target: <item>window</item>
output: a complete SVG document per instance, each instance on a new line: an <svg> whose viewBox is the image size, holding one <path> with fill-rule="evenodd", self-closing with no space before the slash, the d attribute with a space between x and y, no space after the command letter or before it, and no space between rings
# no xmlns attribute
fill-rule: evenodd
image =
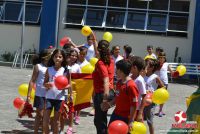
<svg viewBox="0 0 200 134"><path fill-rule="evenodd" d="M83 17L85 9L83 8L74 8L68 7L66 18L67 23L70 23L81 24Z"/></svg>
<svg viewBox="0 0 200 134"><path fill-rule="evenodd" d="M159 14L149 13L148 20L147 29L149 30L162 31L166 31L166 18L167 18L166 14Z"/></svg>
<svg viewBox="0 0 200 134"><path fill-rule="evenodd" d="M78 28L83 25L88 25L95 28L104 30L107 28L112 28L112 30L122 31L127 32L132 31L140 33L150 34L154 34L178 36L179 34L183 34L180 36L187 36L189 14L190 0L68 0L68 5L66 15L66 20L65 24L72 27L74 26Z"/></svg>
<svg viewBox="0 0 200 134"><path fill-rule="evenodd" d="M26 5L26 9L25 20L27 22L32 22L37 23L39 19L40 16L41 6L33 5ZM22 13L20 20L21 22L23 18L23 14Z"/></svg>
<svg viewBox="0 0 200 134"><path fill-rule="evenodd" d="M108 6L117 7L126 7L127 0L108 0Z"/></svg>
<svg viewBox="0 0 200 134"><path fill-rule="evenodd" d="M168 10L168 6L169 0L153 0L149 2L149 9L160 10Z"/></svg>
<svg viewBox="0 0 200 134"><path fill-rule="evenodd" d="M12 21L18 21L19 16L22 8L22 3L5 3L4 11L3 14L2 18L3 20Z"/></svg>
<svg viewBox="0 0 200 134"><path fill-rule="evenodd" d="M169 30L180 31L187 31L188 23L188 15L178 14L170 14L169 19L169 24L168 28Z"/></svg>
<svg viewBox="0 0 200 134"><path fill-rule="evenodd" d="M128 14L126 28L133 29L139 29L144 30L146 15L146 13L144 12L139 13L141 12L128 12Z"/></svg>
<svg viewBox="0 0 200 134"><path fill-rule="evenodd" d="M3 0L5 1L0 1L0 23L17 23L21 23L21 22L23 18L23 12L24 0ZM42 0L26 0L26 7L25 22L29 22L26 24L32 24L36 25L40 24L40 16L42 9L41 11L42 4Z"/></svg>
<svg viewBox="0 0 200 134"><path fill-rule="evenodd" d="M125 14L125 12L113 11L111 10L107 12L106 23L106 27L123 27L124 20Z"/></svg>
<svg viewBox="0 0 200 134"><path fill-rule="evenodd" d="M3 2L0 2L0 18L1 18L3 11Z"/></svg>
<svg viewBox="0 0 200 134"><path fill-rule="evenodd" d="M86 21L86 25L93 26L102 26L104 16L105 10L100 9L102 10L89 9L87 10Z"/></svg>
<svg viewBox="0 0 200 134"><path fill-rule="evenodd" d="M86 4L86 0L68 0L68 4L81 4L85 5Z"/></svg>
<svg viewBox="0 0 200 134"><path fill-rule="evenodd" d="M106 0L88 0L88 5L92 5L101 6L106 6Z"/></svg>
<svg viewBox="0 0 200 134"><path fill-rule="evenodd" d="M147 7L147 1L131 0L129 0L128 7L131 8L139 8L146 9Z"/></svg>
<svg viewBox="0 0 200 134"><path fill-rule="evenodd" d="M170 3L170 11L180 11L189 12L189 10L190 0L171 0Z"/></svg>

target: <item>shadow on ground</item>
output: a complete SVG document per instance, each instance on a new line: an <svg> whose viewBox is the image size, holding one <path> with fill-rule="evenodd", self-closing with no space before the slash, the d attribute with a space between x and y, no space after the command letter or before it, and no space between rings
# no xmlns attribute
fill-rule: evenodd
<svg viewBox="0 0 200 134"><path fill-rule="evenodd" d="M1 131L2 134L33 134L34 128L34 122L35 121L31 120L17 119L16 121L20 123L21 123L21 125L27 129L23 130L19 130L15 129L10 131Z"/></svg>

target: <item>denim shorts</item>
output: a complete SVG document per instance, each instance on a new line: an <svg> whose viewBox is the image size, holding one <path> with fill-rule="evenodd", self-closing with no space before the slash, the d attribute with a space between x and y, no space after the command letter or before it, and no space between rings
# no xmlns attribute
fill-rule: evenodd
<svg viewBox="0 0 200 134"><path fill-rule="evenodd" d="M46 99L46 109L48 110L52 110L54 107L54 110L58 112L59 111L61 106L62 100L48 99Z"/></svg>
<svg viewBox="0 0 200 134"><path fill-rule="evenodd" d="M34 105L32 105L36 108L40 109L40 110L44 109L45 101L45 97L35 96L34 101Z"/></svg>

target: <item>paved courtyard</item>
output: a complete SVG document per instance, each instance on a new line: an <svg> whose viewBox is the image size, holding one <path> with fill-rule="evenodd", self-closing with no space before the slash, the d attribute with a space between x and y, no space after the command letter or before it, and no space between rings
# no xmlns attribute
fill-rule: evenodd
<svg viewBox="0 0 200 134"><path fill-rule="evenodd" d="M18 90L18 86L23 83L27 83L30 79L32 71L31 69L13 69L9 67L6 67L0 66L0 122L0 133L7 134L29 134L33 133L33 119L27 118L28 117L18 118L17 114L18 112L13 106L13 101L15 97L19 97ZM170 98L169 100L164 107L164 111L166 115L162 117L157 117L156 115L154 119L155 125L155 134L166 134L166 131L170 129L172 124L175 123L174 118L174 114L178 111L183 110L181 111L186 111L186 105L185 101L188 96L197 89L197 86L193 85L184 84L170 83L168 89L170 94ZM80 125L74 125L77 134L94 134L96 133L95 128L93 124L93 118L92 116L88 116L88 112L92 109L88 108L83 110L82 109ZM109 119L111 112L112 114L112 110L110 110L108 116ZM158 108L155 110L158 111ZM67 126L65 126L66 130Z"/></svg>

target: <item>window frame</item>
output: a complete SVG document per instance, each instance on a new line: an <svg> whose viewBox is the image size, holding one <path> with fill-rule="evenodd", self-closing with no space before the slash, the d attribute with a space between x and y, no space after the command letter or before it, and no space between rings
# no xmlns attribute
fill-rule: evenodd
<svg viewBox="0 0 200 134"><path fill-rule="evenodd" d="M170 8L171 0L168 0L167 3L168 4L166 9L158 9L150 8L150 1L145 2L147 3L146 8L132 7L129 6L130 0L126 0L126 7L117 7L108 5L109 1L110 0L106 0L106 4L105 6L97 5L90 5L88 4L89 0L86 0L86 4L85 5L81 4L67 4L67 8L70 6L77 6L81 7L84 6L86 7L82 21L82 23L78 25L80 26L80 25L82 26L86 24L86 21L87 11L92 10L104 9L105 10L103 19L102 24L101 26L92 26L90 27L99 28L103 30L108 29L117 30L122 31L120 30L129 31L133 31L144 32L145 34L149 32L162 33L166 33L167 36L167 32L181 32L188 33L188 22L186 31L177 30L169 30L170 16L171 13L179 13L188 14L187 20L189 23L189 16L190 14L188 10L188 12L178 11L171 11ZM144 28L142 29L133 28L127 27L128 18L129 12L145 14L144 23ZM156 28L154 30L148 29L149 15L152 14L158 14L163 15L166 17L165 20L165 24L163 23L165 26L166 27L162 30L155 30ZM117 12L124 13L124 18L123 25L122 27L114 26L106 26L106 21L109 11L113 11ZM69 23L63 22L63 24L77 25L78 24L73 23ZM188 3L191 4L191 2Z"/></svg>

